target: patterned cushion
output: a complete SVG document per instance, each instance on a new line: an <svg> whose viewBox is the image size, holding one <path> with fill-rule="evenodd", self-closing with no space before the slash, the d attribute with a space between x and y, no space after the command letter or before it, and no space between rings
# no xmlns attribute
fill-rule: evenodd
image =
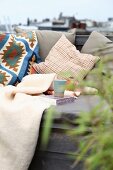
<svg viewBox="0 0 113 170"><path fill-rule="evenodd" d="M39 73L50 73L54 72L57 73L59 79L60 78L67 78L68 76L68 74L63 74L62 76L61 72L64 72L62 73L69 71L71 72L71 76L75 78L76 80L80 80L80 79L84 78L89 71L99 59L99 57L87 54L83 54L79 52L73 44L63 35L57 42L51 50L48 56L46 57L45 62L42 62L38 64L34 64L33 66L35 70Z"/></svg>
<svg viewBox="0 0 113 170"><path fill-rule="evenodd" d="M39 49L36 34L35 32L31 31L32 32L22 33L18 35L10 34L0 34L0 59L1 63L0 72L0 77L4 77L4 73L7 75L6 77L9 79L10 79L10 81L8 80L4 82L3 81L3 79L1 78L2 80L0 80L3 84L7 85L8 84L13 84L16 82L16 78L17 76L17 81L21 81L24 76L30 73L31 65L35 62L39 63L41 60L40 56L38 54ZM10 75L10 78L7 77L9 75ZM5 72L4 71L2 70L5 70Z"/></svg>

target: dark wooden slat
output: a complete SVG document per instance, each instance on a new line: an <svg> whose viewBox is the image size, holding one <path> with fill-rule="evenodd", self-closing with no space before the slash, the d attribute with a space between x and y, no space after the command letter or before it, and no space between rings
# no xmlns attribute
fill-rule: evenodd
<svg viewBox="0 0 113 170"><path fill-rule="evenodd" d="M82 47L85 43L89 37L89 35L76 35L75 40L75 45L79 51L80 50L81 50ZM113 36L107 36L109 35L105 36L112 41L113 41Z"/></svg>

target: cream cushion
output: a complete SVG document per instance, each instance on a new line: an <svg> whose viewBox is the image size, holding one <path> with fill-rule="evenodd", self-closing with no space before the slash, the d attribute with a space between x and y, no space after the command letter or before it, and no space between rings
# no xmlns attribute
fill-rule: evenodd
<svg viewBox="0 0 113 170"><path fill-rule="evenodd" d="M62 72L65 73L68 71L72 72L71 73L71 76L75 78L75 79L79 81L80 80L84 78L87 74L93 67L95 63L99 60L99 58L98 56L94 56L89 54L83 54L79 52L76 48L65 36L66 35L62 35L62 37L61 37L50 51L48 55L45 60L45 62L41 62L40 64L34 64L33 66L37 73L53 73L53 72L57 74L58 78L68 78L67 76L69 75L65 74L61 74Z"/></svg>

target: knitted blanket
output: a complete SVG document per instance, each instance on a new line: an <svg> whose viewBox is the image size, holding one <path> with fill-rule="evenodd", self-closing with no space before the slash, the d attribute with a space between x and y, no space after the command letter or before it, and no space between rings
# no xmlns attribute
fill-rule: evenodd
<svg viewBox="0 0 113 170"><path fill-rule="evenodd" d="M26 76L23 80L17 87L11 86L5 86L7 87L0 86L0 170L27 170L32 159L35 149L38 137L40 123L43 111L51 105L52 104L44 101L40 101L39 96L37 95L35 96L31 94L39 94L47 90L50 86L52 82L55 77L55 74L51 74L41 75L35 74L37 75L32 75Z"/></svg>

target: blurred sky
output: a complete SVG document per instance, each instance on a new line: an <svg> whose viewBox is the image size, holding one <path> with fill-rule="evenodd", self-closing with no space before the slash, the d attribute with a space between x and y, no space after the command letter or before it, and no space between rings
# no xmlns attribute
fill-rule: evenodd
<svg viewBox="0 0 113 170"><path fill-rule="evenodd" d="M39 21L43 20L41 19L49 18L51 19L55 17L57 18L58 17L60 12L63 12L63 15L69 16L73 16L73 15L78 19L86 19L84 18L92 19L98 21L107 21L108 17L113 17L113 0L0 0L0 23L9 22L12 24L16 24L20 23L25 24L27 23L27 18L34 19L36 18Z"/></svg>

